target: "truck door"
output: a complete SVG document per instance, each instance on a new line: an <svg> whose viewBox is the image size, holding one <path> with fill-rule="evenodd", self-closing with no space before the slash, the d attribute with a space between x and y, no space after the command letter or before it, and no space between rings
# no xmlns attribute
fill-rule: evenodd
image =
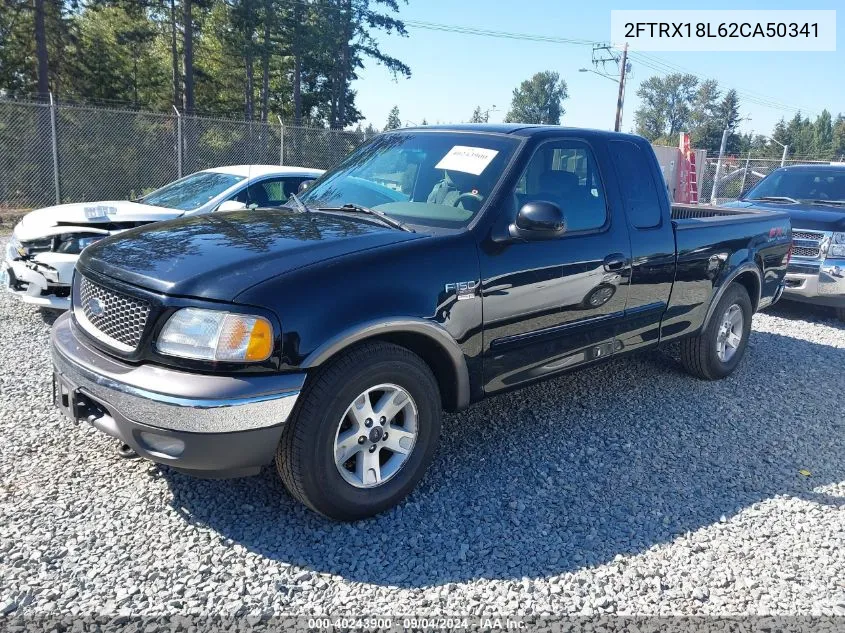
<svg viewBox="0 0 845 633"><path fill-rule="evenodd" d="M487 244L480 250L484 323L484 382L487 393L513 386L547 374L571 368L612 352L615 328L624 316L630 258L630 246L624 218L612 218L606 195L607 180L599 170L593 148L586 141L571 139L545 141L533 153L503 212L514 220L519 207L529 201L544 200L557 203L565 214L567 231L559 237L552 240Z"/></svg>
<svg viewBox="0 0 845 633"><path fill-rule="evenodd" d="M616 339L616 351L628 351L656 345L659 340L660 323L667 307L675 276L675 239L670 217L671 210L664 182L652 149L644 142L619 139L608 142L608 150L617 175L615 179L629 228L632 253L632 268L624 319Z"/></svg>

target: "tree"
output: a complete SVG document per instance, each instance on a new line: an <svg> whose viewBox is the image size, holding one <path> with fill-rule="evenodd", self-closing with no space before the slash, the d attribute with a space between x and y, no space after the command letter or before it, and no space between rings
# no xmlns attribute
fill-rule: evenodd
<svg viewBox="0 0 845 633"><path fill-rule="evenodd" d="M469 121L471 123L487 123L489 119L489 111L482 111L479 105L474 109L472 116Z"/></svg>
<svg viewBox="0 0 845 633"><path fill-rule="evenodd" d="M401 127L401 121L399 113L399 109L397 105L394 105L391 109L389 113L387 121L385 126L384 131L387 131L397 129Z"/></svg>
<svg viewBox="0 0 845 633"><path fill-rule="evenodd" d="M562 80L557 72L551 71L544 71L535 74L529 79L522 82L519 87L514 89L511 106L505 120L507 122L518 122L532 124L542 124L559 125L561 117L566 113L561 103L569 97L566 82Z"/></svg>
<svg viewBox="0 0 845 633"><path fill-rule="evenodd" d="M812 151L814 155L823 158L831 158L833 155L833 124L830 112L825 108L813 124L813 146Z"/></svg>
<svg viewBox="0 0 845 633"><path fill-rule="evenodd" d="M651 77L642 83L636 93L642 102L640 108L635 112L636 132L654 142L659 141L671 144L676 143L679 132L688 130L692 120L692 103L699 80L693 75L676 73L662 78L658 76Z"/></svg>
<svg viewBox="0 0 845 633"><path fill-rule="evenodd" d="M427 118L423 118L420 124L422 126L427 126L428 124L428 123L426 119Z"/></svg>
<svg viewBox="0 0 845 633"><path fill-rule="evenodd" d="M719 101L722 95L716 80L709 79L704 81L699 85L692 102L690 118L690 138L693 148L705 149L709 152L718 152L723 128L719 120Z"/></svg>

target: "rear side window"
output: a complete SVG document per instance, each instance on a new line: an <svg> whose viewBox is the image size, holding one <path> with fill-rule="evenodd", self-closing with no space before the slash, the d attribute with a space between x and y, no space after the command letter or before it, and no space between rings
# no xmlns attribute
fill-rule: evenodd
<svg viewBox="0 0 845 633"><path fill-rule="evenodd" d="M650 166L649 156L637 145L629 141L614 140L609 143L610 152L615 163L626 213L631 224L638 229L645 229L657 227L661 224L662 211L657 187Z"/></svg>

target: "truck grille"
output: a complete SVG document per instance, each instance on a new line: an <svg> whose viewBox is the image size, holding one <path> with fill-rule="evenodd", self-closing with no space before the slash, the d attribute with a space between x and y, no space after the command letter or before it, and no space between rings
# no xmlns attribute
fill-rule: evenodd
<svg viewBox="0 0 845 633"><path fill-rule="evenodd" d="M150 305L144 301L102 286L83 276L80 281L78 303L75 311L79 324L94 337L122 351L133 351L138 347L145 328L150 311Z"/></svg>
<svg viewBox="0 0 845 633"><path fill-rule="evenodd" d="M794 257L798 257L814 259L820 258L822 251L822 245L826 235L823 232L800 230L793 229L792 233L793 245L793 249L792 253Z"/></svg>

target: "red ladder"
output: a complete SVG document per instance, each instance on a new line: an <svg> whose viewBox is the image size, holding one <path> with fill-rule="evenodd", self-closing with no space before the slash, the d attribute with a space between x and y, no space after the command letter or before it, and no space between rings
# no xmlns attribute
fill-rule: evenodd
<svg viewBox="0 0 845 633"><path fill-rule="evenodd" d="M689 168L688 170L687 183L689 200L690 204L698 204L699 200L698 193L695 151L689 151L689 159L687 162Z"/></svg>

